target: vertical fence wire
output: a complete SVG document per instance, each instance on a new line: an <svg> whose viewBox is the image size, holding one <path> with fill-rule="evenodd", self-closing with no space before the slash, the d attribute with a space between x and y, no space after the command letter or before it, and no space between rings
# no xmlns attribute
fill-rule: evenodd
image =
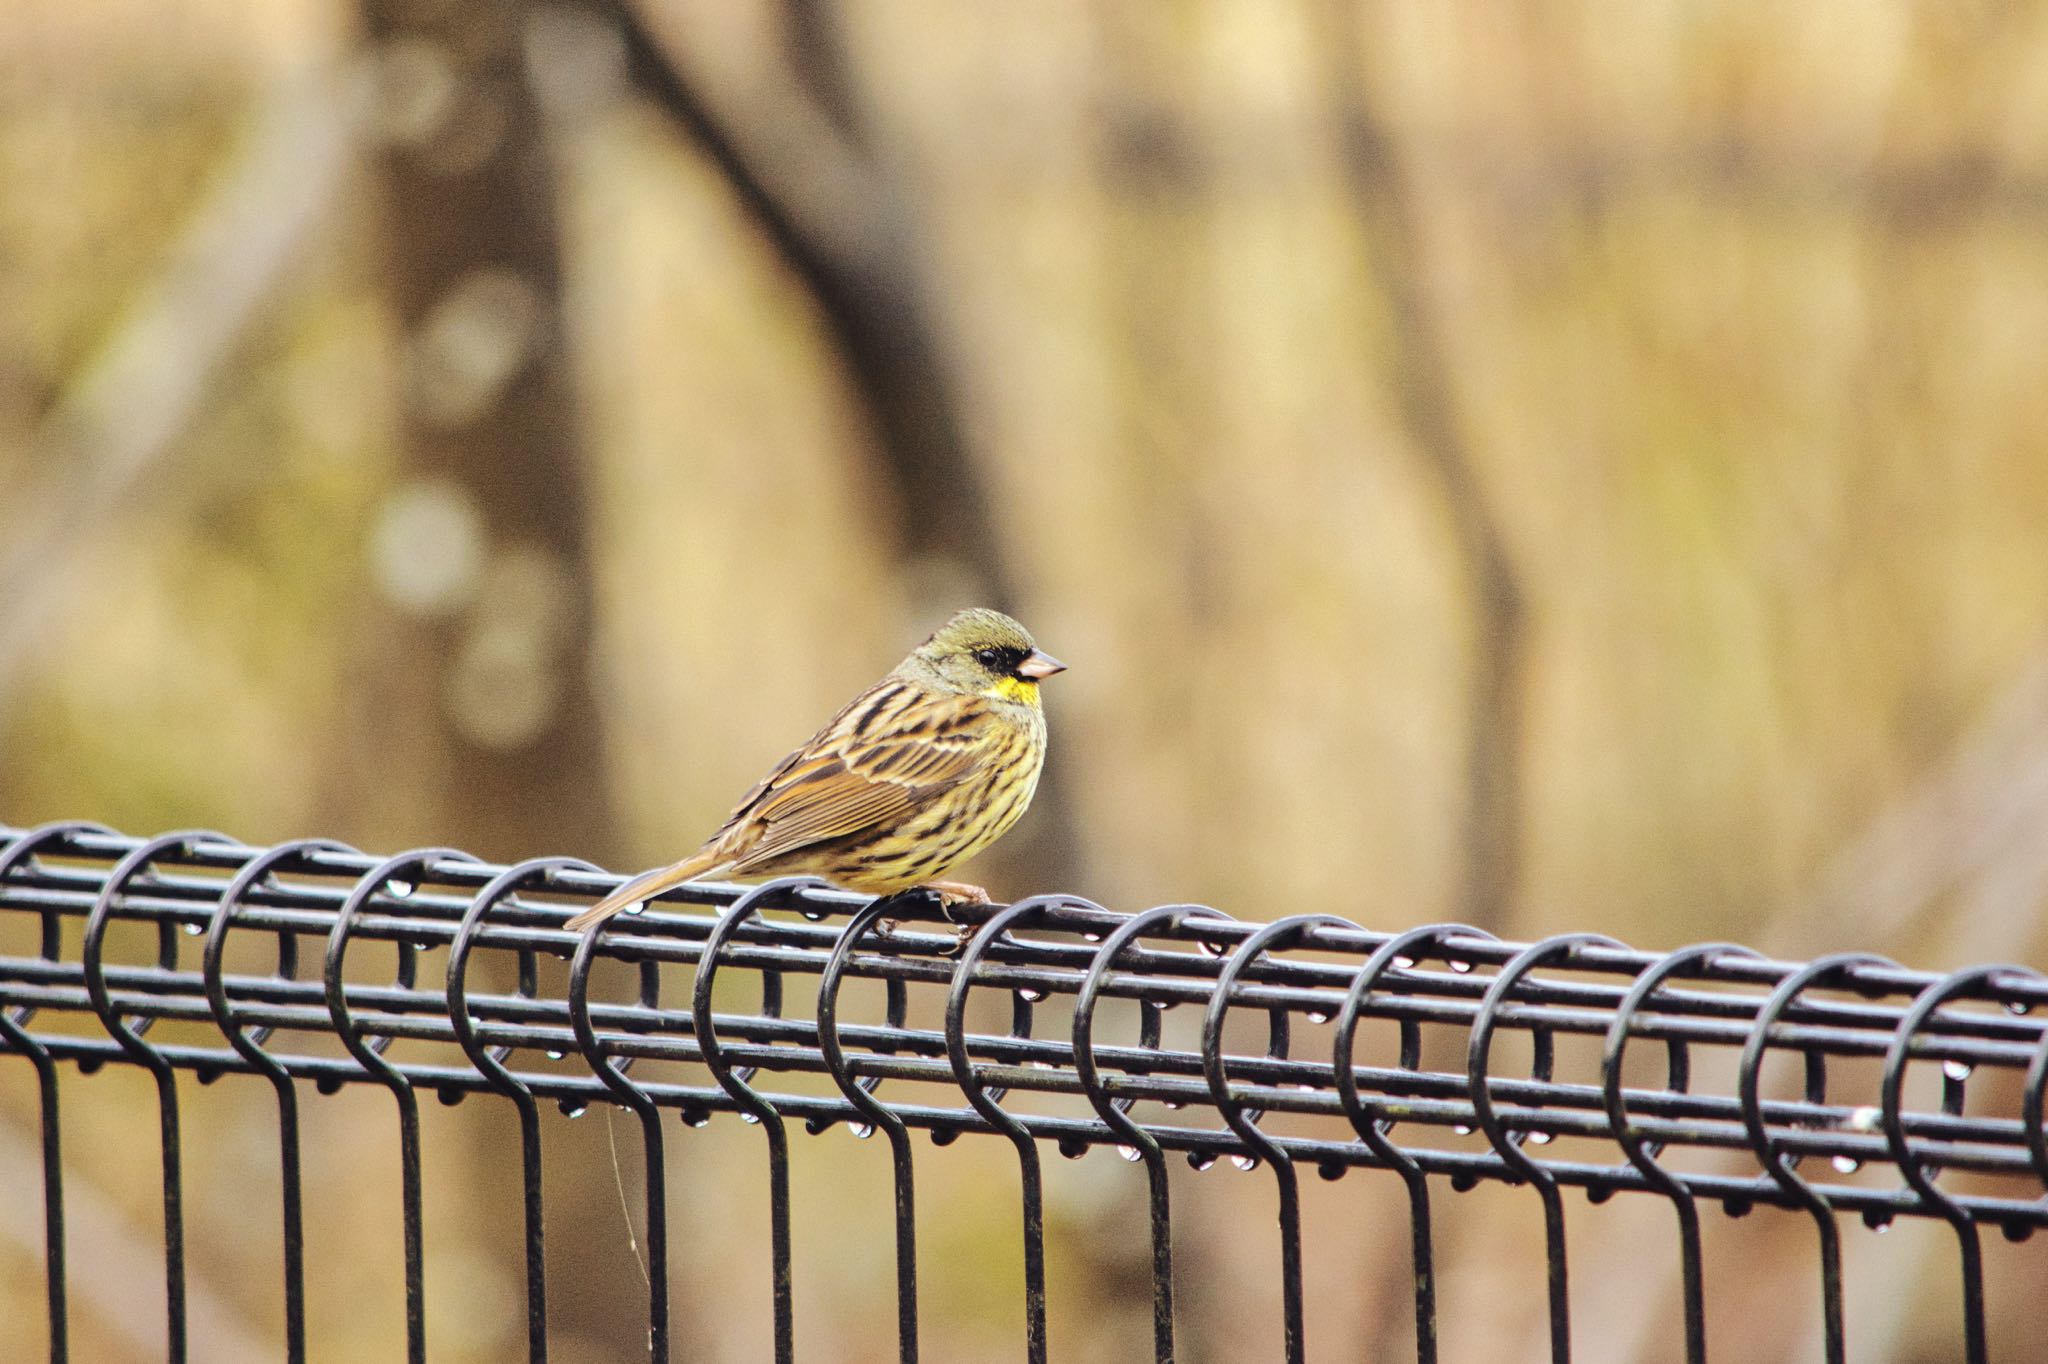
<svg viewBox="0 0 2048 1364"><path fill-rule="evenodd" d="M204 1357L189 1335L184 1161L177 1072L261 1077L276 1104L285 1359L307 1358L303 1081L328 1094L351 1082L383 1086L397 1104L408 1359L428 1356L419 1086L452 1103L471 1091L502 1096L518 1121L524 1227L526 1356L545 1361L549 1351L541 1100L574 1117L592 1102L615 1102L639 1117L646 1178L649 1358L672 1353L663 1114L739 1113L767 1142L773 1358L796 1358L789 1125L885 1134L891 1155L897 1357L921 1357L914 1131L1005 1137L1018 1156L1026 1359L1049 1359L1043 1143L1073 1157L1104 1146L1145 1174L1153 1359L1177 1357L1172 1154L1272 1170L1280 1241L1281 1355L1308 1358L1302 1160L1330 1179L1354 1167L1394 1172L1406 1194L1416 1359L1433 1363L1440 1346L1430 1193L1488 1180L1530 1186L1541 1201L1551 1353L1568 1358L1572 1331L1562 1194L1652 1193L1676 1218L1685 1359L1704 1360L1711 1306L1702 1275L1700 1200L1803 1211L1815 1225L1825 1352L1845 1358L1840 1218L1936 1217L1952 1228L1960 1277L1959 1358L1989 1358L1985 1224L2018 1242L2048 1223L2048 976L2010 964L1928 975L1864 953L1782 964L1726 942L1644 954L1602 935L1572 933L1521 946L1451 923L1380 934L1328 913L1241 924L1201 905L1169 905L1128 917L1069 895L955 909L968 935L953 942L921 896L871 903L798 878L744 890L682 886L635 915L577 937L559 924L619 880L568 857L493 867L444 848L374 859L322 838L257 849L197 830L137 840L79 823L0 831L0 925L26 915L34 948L0 958L0 1050L30 1063L40 1126L49 1358L71 1355L59 1068L132 1064L154 1080L162 1176L166 1358ZM594 1004L591 975L600 960L630 962L639 982L630 1001ZM1830 1094L1831 1061L1865 1061L1879 1075L1873 1104ZM849 976L881 982L882 1021L848 1023L840 999ZM350 980L349 952L367 938L396 954L388 980ZM1108 997L1134 1002L1135 1040L1106 1041L1099 1012ZM717 1010L722 971L759 976L759 1003ZM1425 1064L1425 1028L1462 1033L1462 1067ZM1529 1037L1528 1073L1499 1074L1493 1054L1504 1031ZM1673 1164L1675 1150L1748 1153L1752 1172ZM976 991L1008 1003L1007 1031L969 1031ZM661 980L669 969L694 970L688 1010L662 1007ZM1335 1023L1327 1058L1293 1048L1300 1023ZM1773 1051L1797 1060L1803 1082L1784 1094L1764 1077ZM1571 1034L1598 1044L1598 1060L1575 1076L1558 1047ZM1627 1080L1632 1047L1663 1053L1655 1085ZM1263 1019L1264 1047L1243 1047L1228 1024L1237 1009ZM1038 1028L1040 1003L1063 993L1074 1006L1064 1031ZM1912 1104L1914 1066L1939 1069L1938 1104ZM112 960L118 930L154 944L140 965ZM816 984L813 1018L785 1011L791 979ZM510 986L478 985L477 952L512 966ZM320 978L300 973L301 938L325 938ZM566 992L539 987L544 957L568 960ZM1367 1026L1393 1029L1390 1058L1363 1054ZM958 1101L912 1102L898 1081L940 1086ZM1161 1025L1170 1005L1199 1006L1193 1033ZM446 947L445 978L420 980L419 955ZM581 1072L531 1069L540 1052L580 1058ZM937 1005L938 1027L910 1023L915 992ZM197 964L178 959L183 933L203 937ZM320 1033L341 1042L341 1056L296 1041ZM1478 1131L1483 1147L1442 1139L1448 1129ZM256 975L228 969L261 950Z"/></svg>
<svg viewBox="0 0 2048 1364"><path fill-rule="evenodd" d="M311 852L354 852L346 845L319 838L280 844L251 859L227 885L205 934L202 958L206 995L215 1023L233 1048L271 1083L277 1101L281 1184L281 1234L285 1308L285 1354L291 1364L306 1360L301 1149L296 1083L287 1068L263 1047L272 1029L261 1027L246 1029L237 1021L224 974L225 950L234 919L245 897L282 868L292 865ZM292 979L296 976L298 938L288 933L277 936L277 978Z"/></svg>
<svg viewBox="0 0 2048 1364"><path fill-rule="evenodd" d="M27 1005L0 1005L0 1043L29 1059L36 1072L44 1202L45 1288L49 1356L53 1364L67 1364L70 1356L60 1092L55 1057L27 1031L36 1010ZM20 869L29 865L39 849L58 846L75 835L112 837L112 829L87 821L61 821L19 834L0 854L0 884L4 884ZM38 913L39 961L53 965L61 961L61 915L46 908Z"/></svg>
<svg viewBox="0 0 2048 1364"><path fill-rule="evenodd" d="M838 1001L840 986L856 945L891 912L892 903L884 898L855 913L833 947L820 977L816 1020L820 1049L836 1085L860 1116L854 1120L856 1135L861 1135L860 1121L884 1132L891 1154L895 1247L898 1347L901 1364L918 1364L919 1346L915 1189L910 1130L901 1118L874 1097L881 1082L880 1076L854 1077L838 1031ZM887 1023L900 1030L905 1020L905 991L900 981L890 981Z"/></svg>

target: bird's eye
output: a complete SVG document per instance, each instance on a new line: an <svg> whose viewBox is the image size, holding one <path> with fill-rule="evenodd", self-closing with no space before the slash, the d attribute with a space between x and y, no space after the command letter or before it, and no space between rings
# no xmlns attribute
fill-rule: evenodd
<svg viewBox="0 0 2048 1364"><path fill-rule="evenodd" d="M1003 662L1002 651L994 648L984 648L975 652L975 658L983 666L991 670L1000 670Z"/></svg>

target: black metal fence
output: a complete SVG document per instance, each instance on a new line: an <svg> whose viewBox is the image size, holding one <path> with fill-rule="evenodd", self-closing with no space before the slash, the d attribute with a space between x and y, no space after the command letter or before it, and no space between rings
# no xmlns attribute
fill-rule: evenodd
<svg viewBox="0 0 2048 1364"><path fill-rule="evenodd" d="M1737 1215L1764 1204L1811 1216L1827 1356L1844 1358L1840 1219L1940 1218L1954 1230L1964 1355L1987 1358L1984 1227L2017 1244L2048 1220L2048 1014L2048 976L2009 964L1933 976L1861 953L1786 964L1727 943L1649 954L1592 933L1510 944L1457 924L1378 933L1326 913L1244 924L1206 906L1174 905L1125 916L1067 895L962 911L958 930L919 897L879 904L796 880L753 888L691 887L583 938L559 925L620 878L562 857L494 867L442 848L377 859L324 840L252 848L211 832L134 839L88 824L1 830L0 1054L25 1057L39 1087L50 1355L68 1358L61 1066L139 1065L154 1077L161 1137L168 1357L187 1357L179 1074L259 1076L274 1093L281 1164L286 1355L306 1356L300 1099L357 1082L386 1087L397 1105L409 1356L425 1358L419 1096L499 1095L514 1107L522 1144L528 1352L549 1349L542 1167L543 1106L615 1105L636 1118L645 1161L650 1356L670 1353L664 1142L722 1110L756 1123L766 1146L776 1358L793 1358L788 1125L882 1133L893 1157L898 1351L917 1359L920 1321L912 1137L999 1136L1015 1146L1023 1215L1022 1317L1028 1358L1048 1359L1041 1154L1109 1146L1142 1169L1149 1195L1154 1336L1159 1360L1174 1355L1171 1159L1268 1170L1278 1211L1285 1358L1303 1359L1302 1173L1389 1172L1406 1185L1416 1357L1436 1357L1431 1196L1493 1180L1526 1187L1542 1204L1552 1356L1571 1348L1564 1192L1646 1194L1669 1203L1683 1283L1685 1356L1704 1359L1710 1320L1699 1250L1702 1204ZM606 961L638 982L631 1000L593 998L593 970ZM878 1021L852 1022L843 987L878 981ZM368 943L397 964L389 982L359 979ZM109 959L114 931L150 947L139 961Z"/></svg>

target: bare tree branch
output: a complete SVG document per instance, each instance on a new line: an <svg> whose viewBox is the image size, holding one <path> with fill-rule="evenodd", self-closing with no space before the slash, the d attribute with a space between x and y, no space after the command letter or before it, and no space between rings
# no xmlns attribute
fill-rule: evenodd
<svg viewBox="0 0 2048 1364"><path fill-rule="evenodd" d="M271 90L253 121L253 128L171 250L165 270L132 298L115 329L67 389L30 443L23 465L41 474L41 488L9 499L26 508L8 529L9 550L0 560L0 708L49 624L78 584L80 563L144 491L157 489L182 502L198 495L197 486L165 482L163 467L212 394L224 361L275 301L279 284L327 221L351 167L368 100L361 70L294 72Z"/></svg>
<svg viewBox="0 0 2048 1364"><path fill-rule="evenodd" d="M984 478L972 451L956 380L923 275L914 219L862 150L847 140L812 100L791 87L785 97L752 99L744 122L721 117L671 57L629 0L613 0L622 27L630 77L709 157L815 301L876 428L872 451L896 541L907 555L949 558L974 576L986 601L1009 609L1014 597Z"/></svg>
<svg viewBox="0 0 2048 1364"><path fill-rule="evenodd" d="M1519 871L1524 607L1514 568L1457 419L1455 389L1436 316L1422 287L1426 266L1413 196L1405 180L1397 150L1374 114L1364 88L1352 19L1336 23L1337 39L1328 43L1346 181L1373 255L1375 280L1392 315L1391 349L1396 399L1414 451L1441 494L1466 583L1470 606L1460 915L1469 923L1498 930L1506 924Z"/></svg>
<svg viewBox="0 0 2048 1364"><path fill-rule="evenodd" d="M831 119L843 136L856 146L867 148L862 106L846 56L844 30L845 11L838 0L784 0L782 10L789 61L812 102Z"/></svg>
<svg viewBox="0 0 2048 1364"><path fill-rule="evenodd" d="M876 155L860 142L862 122L833 19L796 0L788 14L792 44L804 48L799 70L814 92L791 86L750 99L745 119L728 118L715 108L648 26L632 0L610 0L622 34L629 79L704 152L814 302L874 430L865 446L893 542L903 560L933 562L981 603L1016 610L1015 582L982 465L973 444L955 363L928 280L917 218ZM1034 881L1077 874L1081 845L1056 767L1048 771L1031 823L989 855Z"/></svg>

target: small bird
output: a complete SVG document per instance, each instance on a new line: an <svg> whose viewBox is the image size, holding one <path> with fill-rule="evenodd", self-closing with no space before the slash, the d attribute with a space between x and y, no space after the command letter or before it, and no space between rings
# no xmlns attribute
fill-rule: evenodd
<svg viewBox="0 0 2048 1364"><path fill-rule="evenodd" d="M860 694L747 794L718 831L695 853L667 867L642 873L566 924L579 932L687 880L706 879L757 880L787 874L814 874L852 891L880 896L920 887L936 893L943 904L988 902L987 892L978 886L935 879L1001 837L1027 809L1041 775L1047 736L1038 684L1067 666L1039 649L1022 624L995 610L974 607L956 614L883 679Z"/></svg>

